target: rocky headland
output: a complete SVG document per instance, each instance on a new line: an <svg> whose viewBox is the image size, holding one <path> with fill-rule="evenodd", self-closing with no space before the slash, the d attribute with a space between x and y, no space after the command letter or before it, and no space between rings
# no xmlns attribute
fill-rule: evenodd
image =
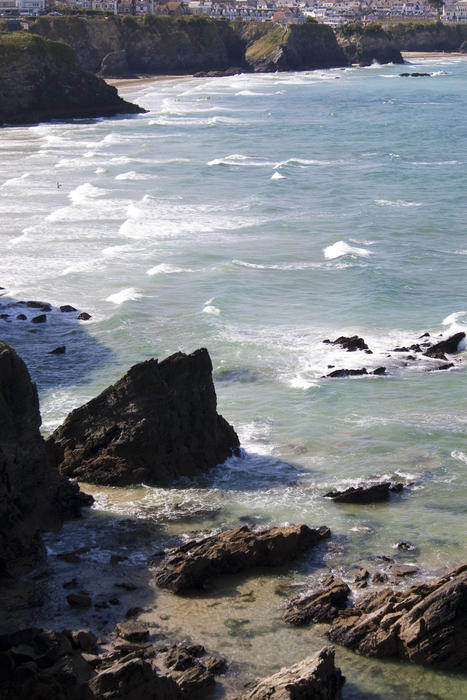
<svg viewBox="0 0 467 700"><path fill-rule="evenodd" d="M127 102L120 98L115 88L106 84L103 80L81 68L76 61L73 49L65 43L52 41L31 33L22 32L0 33L0 124L27 124L54 119L63 119L113 116L119 114L133 114L145 111L139 107Z"/></svg>

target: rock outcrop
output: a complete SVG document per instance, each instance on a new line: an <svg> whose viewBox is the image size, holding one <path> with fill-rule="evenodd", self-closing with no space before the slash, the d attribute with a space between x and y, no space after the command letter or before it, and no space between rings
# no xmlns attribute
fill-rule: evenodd
<svg viewBox="0 0 467 700"><path fill-rule="evenodd" d="M391 482L380 482L378 483L361 484L356 487L350 487L341 491L331 491L326 493L325 497L332 498L333 501L338 503L361 504L366 504L388 500L390 492L401 492L404 486L400 483L391 484Z"/></svg>
<svg viewBox="0 0 467 700"><path fill-rule="evenodd" d="M277 673L260 681L252 690L242 696L242 700L306 700L310 699L317 700L339 700L345 680L340 670L334 663L334 651L332 647L324 647L319 652L289 668L282 669Z"/></svg>
<svg viewBox="0 0 467 700"><path fill-rule="evenodd" d="M440 669L467 669L467 563L455 570L431 584L414 585L407 590L395 592L390 589L369 593L358 600L353 608L340 613L328 632L329 638L334 642L351 648L361 654L371 657L399 657L419 664L433 666Z"/></svg>
<svg viewBox="0 0 467 700"><path fill-rule="evenodd" d="M390 35L397 43L401 51L418 51L429 52L440 51L453 52L460 51L463 42L467 40L467 26L463 23L455 23L449 24L439 21L402 22L387 25L387 30Z"/></svg>
<svg viewBox="0 0 467 700"><path fill-rule="evenodd" d="M331 623L338 614L339 610L343 610L346 606L347 600L350 593L350 588L341 580L331 576L323 582L322 587L310 594L300 598L295 598L289 601L285 612L283 616L284 621L295 626L300 626L311 623Z"/></svg>
<svg viewBox="0 0 467 700"><path fill-rule="evenodd" d="M332 29L327 25L314 22L308 22L304 24L293 24L287 25L273 24L269 25L269 31L246 47L245 58L248 65L254 72L264 72L302 70L308 70L318 68L327 68L347 65L347 59L338 44Z"/></svg>
<svg viewBox="0 0 467 700"><path fill-rule="evenodd" d="M330 536L330 531L326 526L312 529L305 525L272 528L261 532L255 532L247 526L225 531L197 542L190 542L178 548L163 561L156 573L156 581L159 586L178 593L191 589L200 588L210 579L221 574L230 574L261 566L267 567L280 566L292 560Z"/></svg>
<svg viewBox="0 0 467 700"><path fill-rule="evenodd" d="M364 25L358 22L354 22L356 23L344 25L336 30L337 40L348 61L353 64L358 64L362 66L370 65L375 62L383 64L388 63L404 63L397 41L382 28L381 25L375 23Z"/></svg>
<svg viewBox="0 0 467 700"><path fill-rule="evenodd" d="M64 422L47 441L50 458L62 474L90 483L119 486L137 483L167 484L182 476L194 476L224 462L240 444L234 430L216 410L216 396L212 379L212 364L207 350L201 348L189 355L179 352L159 363L155 358L133 366L120 380L83 406L71 412Z"/></svg>
<svg viewBox="0 0 467 700"><path fill-rule="evenodd" d="M80 512L79 487L65 480L48 464L44 442L39 431L41 420L36 386L31 380L25 364L12 347L0 342L0 566L0 574L29 568L39 562L44 554L40 531L58 526L65 517L78 516Z"/></svg>
<svg viewBox="0 0 467 700"><path fill-rule="evenodd" d="M82 70L76 62L73 50L66 44L49 41L38 36L20 32L0 33L0 124L26 124L53 119L65 119L79 117L100 117L126 113L136 113L144 111L140 108L121 99L115 88L108 85L101 79Z"/></svg>
<svg viewBox="0 0 467 700"><path fill-rule="evenodd" d="M465 341L466 336L465 332L459 332L431 346L424 354L425 356L437 359L446 360L445 353L452 354L456 354L459 350L459 346L462 341Z"/></svg>

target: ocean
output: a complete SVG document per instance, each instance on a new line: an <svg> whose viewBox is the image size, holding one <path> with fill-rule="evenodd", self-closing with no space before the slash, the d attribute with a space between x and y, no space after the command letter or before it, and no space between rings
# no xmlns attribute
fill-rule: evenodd
<svg viewBox="0 0 467 700"><path fill-rule="evenodd" d="M313 587L330 570L352 583L357 568L387 572L387 557L418 566L418 573L398 586L431 579L467 560L467 381L465 345L453 359L454 367L409 351L427 331L433 341L467 329L466 269L467 257L466 57L415 59L410 66L385 66L148 82L121 86L120 95L150 110L145 115L6 128L0 132L0 211L2 311L18 300L43 300L54 306L45 325L0 318L0 339L13 345L24 358L39 389L44 435L61 423L69 411L91 399L138 361L207 346L212 358L219 410L239 433L243 452L201 478L168 489L143 486L130 489L84 487L96 497L95 507L83 518L46 537L52 576L40 584L43 605L34 612L34 623L109 628L136 596L121 591L112 611L66 611L62 583L77 572L81 585L104 597L116 576L137 582L145 618L174 634L186 635L229 658L229 671L212 696L233 698L245 682L301 660L325 644L324 627L291 628L281 623L282 591L298 594ZM178 597L155 588L146 564L149 554L194 535L249 523L266 526L299 523L331 527L331 544L287 569L226 578L201 595ZM347 677L343 698L457 699L467 694L466 678L393 661L369 660L338 647L335 658ZM322 497L327 491L374 479L401 481L407 487L384 504L365 506L338 505ZM363 337L372 353L348 352L323 340L356 335ZM386 367L385 376L326 378L333 369L373 369ZM52 555L85 546L79 565L66 564ZM92 315L85 323L57 308L66 303ZM107 563L112 552L128 557L114 568ZM431 77L400 77L404 71L429 72ZM66 345L65 355L49 355L51 349ZM411 550L399 551L399 541L409 541ZM39 312L27 308L28 320Z"/></svg>

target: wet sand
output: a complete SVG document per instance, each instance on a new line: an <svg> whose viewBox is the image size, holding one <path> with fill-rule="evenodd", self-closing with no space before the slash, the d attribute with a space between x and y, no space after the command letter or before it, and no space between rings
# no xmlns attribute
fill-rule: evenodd
<svg viewBox="0 0 467 700"><path fill-rule="evenodd" d="M401 53L404 59L429 58L442 58L459 57L463 57L467 58L467 54L458 52L445 52L437 51L433 52L419 51L402 51Z"/></svg>
<svg viewBox="0 0 467 700"><path fill-rule="evenodd" d="M193 77L190 73L185 75L144 75L133 78L105 78L105 82L116 87L123 86L128 86L147 83L169 80L189 78Z"/></svg>

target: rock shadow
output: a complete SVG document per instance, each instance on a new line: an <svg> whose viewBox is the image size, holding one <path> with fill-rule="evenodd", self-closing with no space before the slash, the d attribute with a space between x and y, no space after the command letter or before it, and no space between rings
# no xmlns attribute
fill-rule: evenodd
<svg viewBox="0 0 467 700"><path fill-rule="evenodd" d="M114 356L112 351L93 337L86 325L90 320L80 320L79 316L85 312L65 304L61 307L55 307L47 302L37 301L22 301L0 292L0 339L13 347L27 365L31 377L36 383L40 392L53 388L70 386L79 383L98 368L112 361Z"/></svg>

